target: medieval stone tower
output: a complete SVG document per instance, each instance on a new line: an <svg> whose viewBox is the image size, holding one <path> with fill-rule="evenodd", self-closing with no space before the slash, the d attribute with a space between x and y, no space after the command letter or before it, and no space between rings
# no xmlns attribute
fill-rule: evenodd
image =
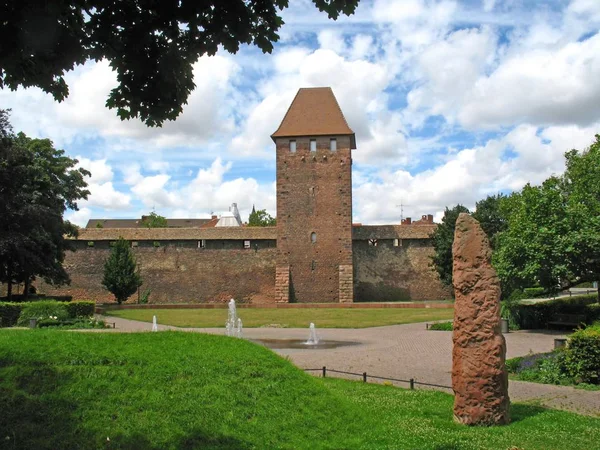
<svg viewBox="0 0 600 450"><path fill-rule="evenodd" d="M299 90L277 131L271 136L276 145L277 213L277 241L276 300L280 302L353 302L353 295L351 150L356 148L355 134L348 126L331 88L304 88Z"/></svg>

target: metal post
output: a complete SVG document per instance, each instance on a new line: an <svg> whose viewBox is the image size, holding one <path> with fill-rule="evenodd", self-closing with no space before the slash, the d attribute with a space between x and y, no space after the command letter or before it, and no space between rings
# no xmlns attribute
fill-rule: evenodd
<svg viewBox="0 0 600 450"><path fill-rule="evenodd" d="M323 366L322 371L322 375L324 379L326 376L326 366Z"/></svg>
<svg viewBox="0 0 600 450"><path fill-rule="evenodd" d="M413 390L414 390L414 380L412 377L410 380L410 389Z"/></svg>
<svg viewBox="0 0 600 450"><path fill-rule="evenodd" d="M363 372L363 382L365 382L366 384L367 380L367 373L365 372Z"/></svg>

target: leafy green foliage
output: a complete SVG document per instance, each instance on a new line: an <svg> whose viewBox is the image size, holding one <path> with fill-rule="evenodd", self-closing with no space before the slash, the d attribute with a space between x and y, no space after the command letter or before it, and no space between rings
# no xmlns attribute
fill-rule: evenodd
<svg viewBox="0 0 600 450"><path fill-rule="evenodd" d="M422 390L412 391L395 387L333 379L319 379L306 374L272 352L248 341L198 333L66 333L52 330L24 331L0 331L0 348L3 363L0 367L0 403L5 447L21 449L89 448L149 448L172 449L212 448L232 449L269 448L311 449L316 448L397 448L483 450L508 448L579 450L600 441L600 419L518 403L511 405L512 424L500 427L467 427L454 423L452 416L453 397L445 393Z"/></svg>
<svg viewBox="0 0 600 450"><path fill-rule="evenodd" d="M65 305L67 309L68 315L70 318L89 317L93 316L95 311L95 302L91 301L76 301L74 302L66 303Z"/></svg>
<svg viewBox="0 0 600 450"><path fill-rule="evenodd" d="M6 43L0 54L0 88L7 87L13 90L22 87L36 86L53 95L57 101L64 101L69 92L64 73L89 60L107 60L117 75L118 85L110 93L106 105L117 110L117 115L124 120L138 117L149 126L160 126L166 120L176 120L194 87L193 65L201 55L214 55L220 47L231 53L237 53L241 44L255 45L264 52L270 53L279 37L278 32L283 23L281 11L288 7L288 0L228 1L209 0L202 2L140 0L136 2L122 2L114 0L81 0L76 3L53 0L47 2L7 2L0 4L0 42ZM352 15L359 0L312 0L318 9L327 13L330 18L335 19L341 14Z"/></svg>
<svg viewBox="0 0 600 450"><path fill-rule="evenodd" d="M584 329L578 330L570 336L568 346L565 352L565 359L564 363L566 371L579 382L594 384L600 384L600 325L590 326Z"/></svg>
<svg viewBox="0 0 600 450"><path fill-rule="evenodd" d="M450 209L446 208L441 223L432 235L432 238L435 254L432 259L432 263L438 273L441 281L445 286L452 287L452 247L454 239L455 224L460 213L471 213L467 208L460 204ZM507 222L502 205L506 198L502 193L497 195L491 195L476 203L476 210L472 215L480 224L482 228L489 238L492 249L495 247L498 234L506 229Z"/></svg>
<svg viewBox="0 0 600 450"><path fill-rule="evenodd" d="M105 263L102 285L115 296L116 300L120 304L136 292L137 288L142 284L142 281L136 267L136 262L130 247L129 241L119 238L111 249L109 257Z"/></svg>
<svg viewBox="0 0 600 450"><path fill-rule="evenodd" d="M432 259L432 263L438 273L440 280L445 286L452 287L452 246L454 239L454 234L456 221L460 213L470 213L467 208L459 204L451 209L446 208L442 219L442 223L438 226L431 236L435 253Z"/></svg>
<svg viewBox="0 0 600 450"><path fill-rule="evenodd" d="M35 302L24 303L17 324L21 326L25 326L28 325L30 319L34 319L41 320L56 317L56 320L62 321L69 318L69 314L65 303L53 301L39 301Z"/></svg>
<svg viewBox="0 0 600 450"><path fill-rule="evenodd" d="M477 220L486 234L490 242L492 249L496 248L496 243L498 234L506 229L508 225L506 215L502 207L503 202L508 198L502 194L497 195L491 195L476 203L476 210L473 214L473 218Z"/></svg>
<svg viewBox="0 0 600 450"><path fill-rule="evenodd" d="M600 279L600 196L600 136L597 135L594 143L586 150L581 152L574 150L566 153L566 172L560 177L550 177L540 186L526 185L521 192L514 193L501 204L508 220L508 228L498 235L497 250L494 254L494 265L503 283L512 290L538 284L548 292L555 292L581 283Z"/></svg>
<svg viewBox="0 0 600 450"><path fill-rule="evenodd" d="M142 304L148 304L151 293L151 289L150 288L146 288L141 294L139 303Z"/></svg>
<svg viewBox="0 0 600 450"><path fill-rule="evenodd" d="M429 325L429 330L442 331L453 331L453 322L440 322L438 323L434 323Z"/></svg>
<svg viewBox="0 0 600 450"><path fill-rule="evenodd" d="M253 210L249 216L248 226L258 227L275 226L276 224L276 219L269 215L264 209L255 211L253 207Z"/></svg>
<svg viewBox="0 0 600 450"><path fill-rule="evenodd" d="M142 220L143 225L148 228L167 228L168 224L167 219L164 217L159 215L153 211L148 216L144 216Z"/></svg>
<svg viewBox="0 0 600 450"><path fill-rule="evenodd" d="M87 317L85 318L79 318L62 320L48 319L44 319L37 322L37 328L44 328L67 329L69 330L76 329L102 329L106 328L106 323L102 320L98 320L92 317Z"/></svg>
<svg viewBox="0 0 600 450"><path fill-rule="evenodd" d="M46 283L60 285L70 282L68 275L62 266L66 250L72 248L65 236L77 236L77 228L62 217L67 208L77 210L77 200L87 198L88 193L84 179L89 172L76 166L78 161L65 156L63 150L56 150L49 139L31 139L22 133L15 136L10 128L6 128L8 123L7 112L0 110L4 129L0 133L3 137L0 141L0 282L7 283L10 297L13 283L25 283L25 293L34 277L43 277Z"/></svg>
<svg viewBox="0 0 600 450"><path fill-rule="evenodd" d="M596 300L595 295L582 295L584 296L565 297L533 304L523 304L518 301L508 300L502 303L506 309L503 313L503 316L507 317L510 323L515 325L518 329L541 329L546 328L548 323L558 314L570 314L583 315L586 323L591 323L600 318L600 309L593 304Z"/></svg>
<svg viewBox="0 0 600 450"><path fill-rule="evenodd" d="M0 302L0 327L10 327L14 326L17 322L22 311L23 303L5 302Z"/></svg>

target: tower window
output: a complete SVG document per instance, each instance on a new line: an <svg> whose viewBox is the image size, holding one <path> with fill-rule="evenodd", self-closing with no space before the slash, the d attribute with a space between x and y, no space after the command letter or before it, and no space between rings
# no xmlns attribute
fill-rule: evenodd
<svg viewBox="0 0 600 450"><path fill-rule="evenodd" d="M317 148L316 141L316 139L311 139L310 142L310 151L312 152L316 152Z"/></svg>
<svg viewBox="0 0 600 450"><path fill-rule="evenodd" d="M311 243L316 243L317 237L316 233L314 232L312 232L310 236L311 239Z"/></svg>
<svg viewBox="0 0 600 450"><path fill-rule="evenodd" d="M289 148L291 153L295 153L296 151L296 141L294 140L290 140L289 143Z"/></svg>
<svg viewBox="0 0 600 450"><path fill-rule="evenodd" d="M206 247L206 243L205 240L201 240L197 243L198 248L203 249Z"/></svg>
<svg viewBox="0 0 600 450"><path fill-rule="evenodd" d="M337 149L337 140L335 138L331 138L333 139L330 139L330 151L336 151Z"/></svg>

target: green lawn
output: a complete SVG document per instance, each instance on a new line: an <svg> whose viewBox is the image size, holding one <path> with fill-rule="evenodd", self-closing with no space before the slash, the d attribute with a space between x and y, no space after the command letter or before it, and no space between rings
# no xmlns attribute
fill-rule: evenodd
<svg viewBox="0 0 600 450"><path fill-rule="evenodd" d="M312 321L320 328L361 328L449 319L453 318L453 309L415 308L355 309L321 308L282 309L272 308L249 308L237 310L238 316L242 319L244 327L259 327L273 325L289 328L306 328ZM227 319L228 309L129 309L108 311L107 315L136 320L151 322L155 314L160 324L184 327L223 327Z"/></svg>
<svg viewBox="0 0 600 450"><path fill-rule="evenodd" d="M15 449L187 449L195 448L250 449L277 448L300 449L340 448L449 449L600 449L600 419L526 405L512 405L513 423L505 427L483 428L461 426L452 422L452 396L440 392L407 390L393 387L346 381L315 378L301 371L271 351L247 341L219 336L173 332L131 334L79 333L50 330L0 330L0 447Z"/></svg>

